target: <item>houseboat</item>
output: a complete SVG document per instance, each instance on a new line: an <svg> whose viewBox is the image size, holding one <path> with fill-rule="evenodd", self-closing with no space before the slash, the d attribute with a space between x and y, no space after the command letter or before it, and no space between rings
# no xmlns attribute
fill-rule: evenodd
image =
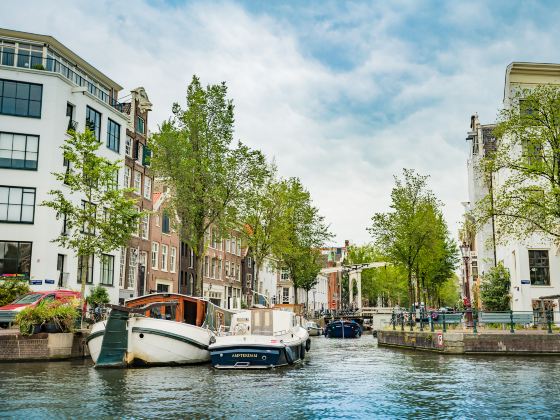
<svg viewBox="0 0 560 420"><path fill-rule="evenodd" d="M342 319L331 321L325 328L325 336L331 338L359 338L362 334L362 329L359 323L353 320L347 320Z"/></svg>
<svg viewBox="0 0 560 420"><path fill-rule="evenodd" d="M217 336L215 342L209 346L213 367L220 369L262 369L295 364L303 359L310 346L309 334L306 328L302 327L303 318L292 312L265 308L260 308L241 311L233 315L229 331L223 333Z"/></svg>
<svg viewBox="0 0 560 420"><path fill-rule="evenodd" d="M127 300L124 306L112 305L108 320L94 324L86 341L92 358L97 367L117 367L186 364L204 363L210 360L209 344L214 340L216 331L229 325L232 313L213 304L204 299L178 294L158 293Z"/></svg>

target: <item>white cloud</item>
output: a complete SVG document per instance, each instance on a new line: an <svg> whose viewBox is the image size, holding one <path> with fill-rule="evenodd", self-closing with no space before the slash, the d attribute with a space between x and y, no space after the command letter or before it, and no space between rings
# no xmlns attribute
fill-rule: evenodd
<svg viewBox="0 0 560 420"><path fill-rule="evenodd" d="M467 38L441 33L442 47L427 57L418 52L418 40L400 36L397 29L406 25L420 11L414 2L364 5L360 3L328 4L321 11L302 9L302 16L320 16L305 27L285 17L250 13L234 3L196 3L170 7L161 3L127 2L56 2L31 1L24 7L2 8L0 26L19 30L51 34L129 90L140 85L145 87L154 105L150 129L169 115L173 101L183 102L187 85L195 72L205 84L226 81L236 106L236 133L239 138L277 160L282 176L300 176L330 223L339 243L346 239L358 242L370 240L365 230L374 211L387 211L394 176L406 167L431 175L430 185L445 204L445 214L454 235L462 210L460 203L466 199L466 157L464 141L471 113L478 112L483 122L492 121L500 104L505 66L511 61L522 59L553 61L557 53L558 29L546 32L527 21L513 28L497 27L492 38L477 43ZM463 6L448 14L448 24L461 25L467 15L474 32L478 29L475 16L481 15L480 26L493 21L488 7ZM313 49L334 49L351 66L333 67L313 53Z"/></svg>

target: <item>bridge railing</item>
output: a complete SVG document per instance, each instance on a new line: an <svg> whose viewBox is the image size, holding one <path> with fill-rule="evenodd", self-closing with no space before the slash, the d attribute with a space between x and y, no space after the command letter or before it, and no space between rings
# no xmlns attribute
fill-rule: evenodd
<svg viewBox="0 0 560 420"><path fill-rule="evenodd" d="M552 334L553 327L556 328L556 324L560 323L560 312L551 310L523 311L478 311L474 309L469 309L464 311L428 311L422 310L418 311L394 310L391 315L391 325L393 330L400 328L403 332L405 328L413 331L416 326L421 332L428 328L433 332L436 325L441 325L443 332L447 332L447 326L458 325L468 328L471 328L475 334L480 326L490 329L497 326L508 327L511 334L515 332L516 327L531 328L545 328L548 333Z"/></svg>

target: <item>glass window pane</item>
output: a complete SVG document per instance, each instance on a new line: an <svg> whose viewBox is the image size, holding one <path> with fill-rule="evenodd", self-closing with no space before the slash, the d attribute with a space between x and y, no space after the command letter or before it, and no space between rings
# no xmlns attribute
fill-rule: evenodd
<svg viewBox="0 0 560 420"><path fill-rule="evenodd" d="M8 206L7 204L1 204L0 202L0 220L5 221L7 220L7 216Z"/></svg>
<svg viewBox="0 0 560 420"><path fill-rule="evenodd" d="M10 221L20 221L21 207L20 205L9 205L8 208L8 215L7 220Z"/></svg>
<svg viewBox="0 0 560 420"><path fill-rule="evenodd" d="M26 136L20 135L14 135L13 138L13 149L16 150L21 151L25 151L26 145Z"/></svg>
<svg viewBox="0 0 560 420"><path fill-rule="evenodd" d="M25 152L21 151L14 151L12 154L12 159L11 166L14 168L24 168L25 164Z"/></svg>
<svg viewBox="0 0 560 420"><path fill-rule="evenodd" d="M26 205L33 205L34 203L34 201L35 195L33 191L26 191L23 195L23 199L22 203Z"/></svg>
<svg viewBox="0 0 560 420"><path fill-rule="evenodd" d="M0 187L0 203L6 203L8 202L9 188L7 187Z"/></svg>
<svg viewBox="0 0 560 420"><path fill-rule="evenodd" d="M30 85L26 83L18 83L16 87L16 98L21 99L28 99L29 97L29 87Z"/></svg>
<svg viewBox="0 0 560 420"><path fill-rule="evenodd" d="M19 116L27 116L28 114L28 101L26 100L20 99L16 99L16 101L15 114Z"/></svg>
<svg viewBox="0 0 560 420"><path fill-rule="evenodd" d="M12 141L13 135L8 133L0 133L0 149L11 149L12 147Z"/></svg>
<svg viewBox="0 0 560 420"><path fill-rule="evenodd" d="M28 154L27 157L28 160L25 161L25 168L28 169L37 169L37 158L35 153L31 153L33 154ZM34 160L29 160L30 156L28 155L35 155Z"/></svg>
<svg viewBox="0 0 560 420"><path fill-rule="evenodd" d="M29 99L32 100L37 101L41 101L42 97L42 86L38 85L30 85L30 92Z"/></svg>
<svg viewBox="0 0 560 420"><path fill-rule="evenodd" d="M4 97L2 103L2 113L11 115L15 114L16 105L15 100L16 99Z"/></svg>
<svg viewBox="0 0 560 420"><path fill-rule="evenodd" d="M9 204L21 204L22 200L23 190L20 188L10 188L9 200Z"/></svg>
<svg viewBox="0 0 560 420"><path fill-rule="evenodd" d="M34 136L27 136L27 141L26 150L29 152L37 152L38 150L38 137Z"/></svg>
<svg viewBox="0 0 560 420"><path fill-rule="evenodd" d="M16 94L16 83L14 82L8 81L4 81L4 91L3 96L8 97L15 98Z"/></svg>
<svg viewBox="0 0 560 420"><path fill-rule="evenodd" d="M6 242L4 241L0 241L0 259L3 259L5 254L5 246Z"/></svg>
<svg viewBox="0 0 560 420"><path fill-rule="evenodd" d="M34 117L40 117L41 115L41 103L37 101L29 101L29 108L28 115Z"/></svg>
<svg viewBox="0 0 560 420"><path fill-rule="evenodd" d="M24 222L33 222L33 206L24 206L22 207L21 216L21 221Z"/></svg>

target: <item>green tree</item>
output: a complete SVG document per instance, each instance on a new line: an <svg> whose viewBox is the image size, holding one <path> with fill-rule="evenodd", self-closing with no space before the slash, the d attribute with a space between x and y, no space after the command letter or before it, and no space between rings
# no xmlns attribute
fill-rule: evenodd
<svg viewBox="0 0 560 420"><path fill-rule="evenodd" d="M395 177L395 185L391 194L391 211L386 213L375 213L372 219L373 223L368 230L374 239L375 245L387 255L392 263L402 266L406 270L409 302L414 302L414 275L421 251L429 247L431 243L441 230L440 221L439 202L427 187L427 177L416 174L413 170L403 169L403 180Z"/></svg>
<svg viewBox="0 0 560 420"><path fill-rule="evenodd" d="M22 280L8 278L0 281L0 306L3 306L12 303L17 297L25 294L31 291L28 284L28 280Z"/></svg>
<svg viewBox="0 0 560 420"><path fill-rule="evenodd" d="M494 217L497 239L505 241L509 238L517 238L524 239L534 233L543 233L560 242L560 87L541 84L533 89L521 89L514 95L510 106L500 111L499 120L494 132L497 139L495 151L486 154L482 160L479 168L485 179L490 181L498 171L507 176L500 176L500 183L492 182L492 192L477 203L472 214L478 227L483 226Z"/></svg>
<svg viewBox="0 0 560 420"><path fill-rule="evenodd" d="M510 308L511 295L510 294L510 274L508 269L500 262L496 267L492 267L484 274L481 285L480 295L484 308L489 311L508 311Z"/></svg>
<svg viewBox="0 0 560 420"><path fill-rule="evenodd" d="M316 267L312 262L313 250L321 247L332 236L326 224L317 207L313 206L310 194L303 186L298 178L291 178L282 182L282 188L284 196L283 214L282 215L283 235L276 247L277 257L283 267L287 268L294 287L295 303L297 303L297 289L307 287L311 281L310 271L314 271ZM307 268L306 264L312 266Z"/></svg>
<svg viewBox="0 0 560 420"><path fill-rule="evenodd" d="M232 149L234 126L234 108L232 100L227 98L227 88L225 83L210 85L204 88L197 77L193 76L192 81L187 89L186 108L182 109L178 104L173 104L172 117L163 123L158 131L150 140L150 147L153 152L151 167L154 172L172 190L170 206L178 217L171 219L176 221L180 238L192 248L195 256L197 271L195 289L195 294L202 295L203 260L206 249L205 236L213 228L217 229L218 236L227 235L233 229L239 227L238 210L247 193L261 186L266 178L268 170L263 154L259 151L251 150L240 142Z"/></svg>
<svg viewBox="0 0 560 420"><path fill-rule="evenodd" d="M98 256L114 251L127 243L133 232L137 231L139 218L144 214L136 209L136 200L129 195L131 189L118 189L118 171L122 166L122 162L109 160L96 154L101 144L91 130L87 129L84 133L72 132L62 147L64 159L68 162L67 172L53 173L56 179L67 186L65 190L57 189L49 191L51 199L43 201L41 205L53 209L58 219L65 219L65 230L51 241L65 248L73 250L78 258L84 262L84 267L81 271L81 303L85 299L85 289L89 257L93 255Z"/></svg>
<svg viewBox="0 0 560 420"><path fill-rule="evenodd" d="M95 288L91 289L89 294L86 300L91 305L95 305L106 304L110 302L109 296L106 288L98 284Z"/></svg>

